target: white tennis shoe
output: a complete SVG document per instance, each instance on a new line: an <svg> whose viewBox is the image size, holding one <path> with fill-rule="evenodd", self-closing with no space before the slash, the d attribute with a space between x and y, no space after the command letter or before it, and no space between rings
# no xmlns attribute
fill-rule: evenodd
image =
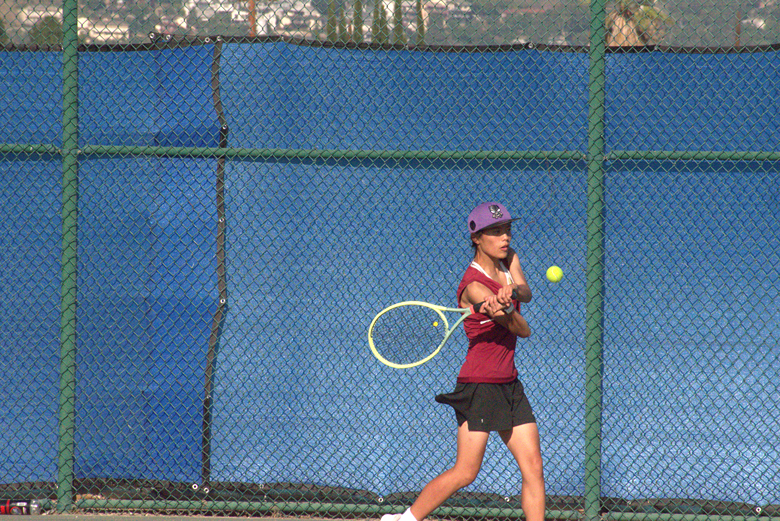
<svg viewBox="0 0 780 521"><path fill-rule="evenodd" d="M402 514L386 514L382 516L380 521L417 521L409 508Z"/></svg>

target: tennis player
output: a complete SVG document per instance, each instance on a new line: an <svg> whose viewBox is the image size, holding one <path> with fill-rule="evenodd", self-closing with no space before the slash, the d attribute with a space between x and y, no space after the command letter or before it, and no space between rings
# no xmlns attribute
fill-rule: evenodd
<svg viewBox="0 0 780 521"><path fill-rule="evenodd" d="M520 302L529 302L532 296L516 253L510 248L512 216L501 203L489 202L478 205L470 214L467 220L474 256L457 289L457 298L460 308L484 301L481 311L466 318L463 326L470 344L453 392L436 396L436 401L454 407L457 423L457 453L455 465L428 483L411 507L402 514L386 514L381 521L421 521L457 491L473 482L480 470L490 432L497 431L519 466L522 478L521 504L527 521L543 521L545 508L545 487L538 429L532 408L519 380L514 358L517 337L529 337L532 331L520 312ZM511 299L513 289L520 298L516 303Z"/></svg>

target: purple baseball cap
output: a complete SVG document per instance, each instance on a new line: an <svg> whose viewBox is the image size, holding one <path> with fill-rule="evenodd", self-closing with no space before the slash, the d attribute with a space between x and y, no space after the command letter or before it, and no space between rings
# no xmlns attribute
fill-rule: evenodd
<svg viewBox="0 0 780 521"><path fill-rule="evenodd" d="M476 207L469 215L467 220L468 230L469 233L475 233L492 226L498 225L514 221L519 219L513 219L505 206L497 202L485 202Z"/></svg>

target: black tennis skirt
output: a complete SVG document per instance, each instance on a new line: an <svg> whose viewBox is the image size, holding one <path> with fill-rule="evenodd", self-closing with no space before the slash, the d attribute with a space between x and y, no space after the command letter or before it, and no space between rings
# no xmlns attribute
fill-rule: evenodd
<svg viewBox="0 0 780 521"><path fill-rule="evenodd" d="M436 395L435 400L439 403L450 405L455 411L459 427L467 420L470 431L479 431L486 432L511 430L514 426L536 422L531 405L524 391L523 384L518 380L511 382L502 384L480 383L458 383L452 393Z"/></svg>

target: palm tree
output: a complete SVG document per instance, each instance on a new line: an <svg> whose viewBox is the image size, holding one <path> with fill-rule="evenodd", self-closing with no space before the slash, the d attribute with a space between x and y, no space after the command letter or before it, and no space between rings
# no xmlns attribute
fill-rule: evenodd
<svg viewBox="0 0 780 521"><path fill-rule="evenodd" d="M423 13L422 0L416 0L416 41L416 45L420 46L424 45L425 41L425 19Z"/></svg>
<svg viewBox="0 0 780 521"><path fill-rule="evenodd" d="M326 39L331 42L336 42L338 38L338 13L336 0L329 0L327 10L326 33Z"/></svg>
<svg viewBox="0 0 780 521"><path fill-rule="evenodd" d="M352 40L357 43L363 42L363 27L364 23L363 18L363 0L355 0L354 6L353 25L353 33Z"/></svg>
<svg viewBox="0 0 780 521"><path fill-rule="evenodd" d="M395 0L393 16L393 44L402 44L406 42L405 33L403 26L402 0Z"/></svg>
<svg viewBox="0 0 780 521"><path fill-rule="evenodd" d="M374 42L382 44L389 43L389 30L387 18L387 15L381 0L375 0L374 13L372 24L372 38Z"/></svg>
<svg viewBox="0 0 780 521"><path fill-rule="evenodd" d="M342 4L339 9L338 20L338 38L341 43L347 43L351 38L351 32L348 30L345 10L345 6L346 5Z"/></svg>

